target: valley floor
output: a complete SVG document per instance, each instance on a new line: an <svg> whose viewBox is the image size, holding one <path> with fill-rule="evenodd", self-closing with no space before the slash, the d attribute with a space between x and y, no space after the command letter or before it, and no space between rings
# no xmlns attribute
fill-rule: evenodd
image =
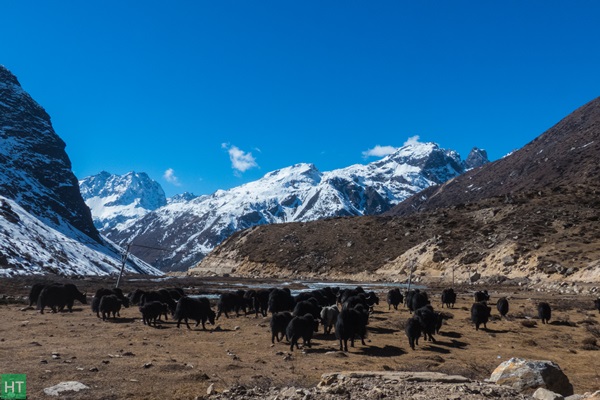
<svg viewBox="0 0 600 400"><path fill-rule="evenodd" d="M592 343L600 343L600 314L594 310L592 297L564 295L526 290L519 287L489 287L492 304L503 295L510 299L509 319L500 319L494 306L492 313L495 317L486 330L476 331L468 319L473 291L481 287L456 287L459 297L455 309L441 309L439 298L440 288L428 288L434 308L450 314L435 343L421 341L416 350L411 350L402 327L409 315L407 308L388 311L383 287L379 292L381 300L370 320L367 346L362 346L359 341L345 355L338 352L339 345L333 335L315 334L312 348L291 352L286 342L270 344L269 318L246 316L221 318L207 330L179 328L170 319L156 328L143 326L137 307L123 309L118 320L105 322L96 317L87 305L76 304L73 313L41 314L31 309L23 310L30 285L40 279L0 279L0 312L0 373L26 374L29 398L44 398L43 389L65 381L80 381L91 388L68 397L74 399L191 399L205 395L210 384L218 393L239 384L248 387L310 387L316 385L324 373L339 371L436 371L481 380L488 378L496 366L512 357L555 361L570 379L577 394L600 389L600 348ZM205 294L229 288L252 287L256 285L279 286L283 282L210 278L175 278L165 281L125 279L121 286L126 292L137 288L182 286L189 294ZM115 282L95 278L72 281L90 297L98 287L112 287ZM536 301L549 301L554 311L551 325L544 325L535 317ZM536 321L534 327L524 327L523 321Z"/></svg>

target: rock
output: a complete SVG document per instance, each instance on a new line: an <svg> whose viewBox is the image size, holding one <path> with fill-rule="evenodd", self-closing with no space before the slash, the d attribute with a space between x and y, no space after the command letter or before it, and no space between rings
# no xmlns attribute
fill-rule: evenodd
<svg viewBox="0 0 600 400"><path fill-rule="evenodd" d="M491 375L490 380L495 383L512 387L520 391L532 390L542 387L564 396L573 395L573 387L566 376L557 364L551 361L541 360L528 360L520 358L511 358L498 366Z"/></svg>
<svg viewBox="0 0 600 400"><path fill-rule="evenodd" d="M506 256L502 258L502 262L503 266L512 266L516 264L516 259L511 256Z"/></svg>
<svg viewBox="0 0 600 400"><path fill-rule="evenodd" d="M564 397L561 395L544 388L540 387L533 393L533 397L536 399L543 400L564 400Z"/></svg>
<svg viewBox="0 0 600 400"><path fill-rule="evenodd" d="M214 383L211 383L207 389L206 393L207 393L208 396L213 395L211 394L215 393L214 387Z"/></svg>
<svg viewBox="0 0 600 400"><path fill-rule="evenodd" d="M565 397L565 400L583 400L584 398L584 396L580 394L576 394L569 396Z"/></svg>
<svg viewBox="0 0 600 400"><path fill-rule="evenodd" d="M474 274L470 276L470 280L471 282L475 282L479 280L481 278L481 274L477 272L475 273Z"/></svg>
<svg viewBox="0 0 600 400"><path fill-rule="evenodd" d="M78 392L82 390L91 389L84 384L80 382L74 381L65 381L51 387L45 388L44 391L45 394L51 396L59 396L65 392Z"/></svg>
<svg viewBox="0 0 600 400"><path fill-rule="evenodd" d="M597 391L593 393L586 393L583 398L583 400L600 400L600 391Z"/></svg>

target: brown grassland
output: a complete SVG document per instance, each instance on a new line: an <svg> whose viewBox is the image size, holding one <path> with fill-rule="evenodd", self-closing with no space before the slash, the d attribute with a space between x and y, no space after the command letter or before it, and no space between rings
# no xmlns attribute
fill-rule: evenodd
<svg viewBox="0 0 600 400"><path fill-rule="evenodd" d="M562 295L506 286L489 287L494 316L487 329L476 331L469 318L474 286L457 287L458 300L455 309L443 309L449 317L434 343L420 341L416 351L411 350L403 330L404 321L410 316L406 307L388 311L384 287L377 290L381 300L370 319L367 346L356 343L345 356L338 353L339 346L333 335L315 334L312 348L291 351L285 342L270 344L269 317L239 316L222 317L205 331L200 327L189 330L183 325L179 330L171 319L156 328L143 325L137 307L123 309L119 319L104 322L92 313L88 305L76 304L72 313L40 314L34 309L24 310L24 299L34 278L0 280L0 296L6 296L0 306L0 373L27 373L28 398L44 398L43 389L63 381L80 381L92 389L70 395L71 399L191 399L204 395L212 383L217 392L237 384L249 386L288 386L305 387L317 385L323 373L345 370L370 370L437 371L482 380L488 378L497 365L512 357L552 360L560 366L573 384L576 393L598 390L600 386L600 314L594 308L591 296ZM127 281L122 285L125 291L138 287L182 286L190 293L205 293L228 289L230 284L244 284L250 287L258 283L279 286L283 282L210 278L186 278L157 283L149 281ZM536 302L549 301L553 308L552 324L544 325L536 318ZM112 282L95 279L73 281L90 297L98 287L110 287ZM500 319L494 303L501 295L509 298L511 308L507 319ZM434 309L442 311L439 299L440 288L428 287Z"/></svg>

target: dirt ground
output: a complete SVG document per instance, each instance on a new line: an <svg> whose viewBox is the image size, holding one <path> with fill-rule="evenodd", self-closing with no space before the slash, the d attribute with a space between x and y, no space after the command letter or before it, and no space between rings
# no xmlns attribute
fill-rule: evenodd
<svg viewBox="0 0 600 400"><path fill-rule="evenodd" d="M236 385L264 387L309 387L318 384L323 373L346 370L409 371L437 371L482 380L488 378L497 365L512 357L552 360L562 368L578 393L600 390L600 315L593 307L593 298L524 290L520 287L489 287L492 305L500 296L508 296L510 303L509 319L500 319L494 305L492 313L495 317L486 330L476 331L468 319L474 287L459 287L457 307L446 311L449 317L435 343L421 341L416 350L411 350L402 327L409 315L407 308L389 311L385 299L386 287L377 288L381 300L370 320L366 347L359 342L345 354L339 353L334 335L315 334L312 348L291 352L285 341L274 345L270 342L269 317L244 316L218 319L215 326L207 325L208 330L179 328L170 319L156 328L143 326L137 307L122 309L121 318L105 322L95 316L87 305L76 303L73 313L41 314L32 309L22 311L30 285L40 279L0 279L0 373L26 373L29 398L46 398L43 389L65 381L80 381L91 388L65 397L75 399L191 399L205 395L210 384L218 392ZM181 286L190 294L214 293L233 288L255 287L259 285L281 286L284 282L207 278L173 279L164 281L136 280L126 279L121 285L126 292L137 287L150 288ZM111 287L115 282L96 278L72 280L90 298L98 287ZM543 299L553 306L552 324L544 325L536 317L535 304ZM440 288L428 287L435 310L441 310L439 299ZM290 288L301 288L303 284L297 283Z"/></svg>

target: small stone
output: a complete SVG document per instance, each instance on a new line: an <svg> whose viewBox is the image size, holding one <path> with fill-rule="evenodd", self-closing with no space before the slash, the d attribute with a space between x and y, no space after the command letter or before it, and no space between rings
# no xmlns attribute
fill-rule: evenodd
<svg viewBox="0 0 600 400"><path fill-rule="evenodd" d="M91 372L97 372L100 370L96 367L93 367L88 370Z"/></svg>
<svg viewBox="0 0 600 400"><path fill-rule="evenodd" d="M111 362L108 360L102 360L102 363L104 364L108 364Z"/></svg>
<svg viewBox="0 0 600 400"><path fill-rule="evenodd" d="M145 369L152 367L153 365L150 361L149 363L145 363L143 366L143 368L147 368Z"/></svg>
<svg viewBox="0 0 600 400"><path fill-rule="evenodd" d="M211 383L208 388L207 387L206 393L208 396L213 395L211 394L215 393L214 387L214 383Z"/></svg>

